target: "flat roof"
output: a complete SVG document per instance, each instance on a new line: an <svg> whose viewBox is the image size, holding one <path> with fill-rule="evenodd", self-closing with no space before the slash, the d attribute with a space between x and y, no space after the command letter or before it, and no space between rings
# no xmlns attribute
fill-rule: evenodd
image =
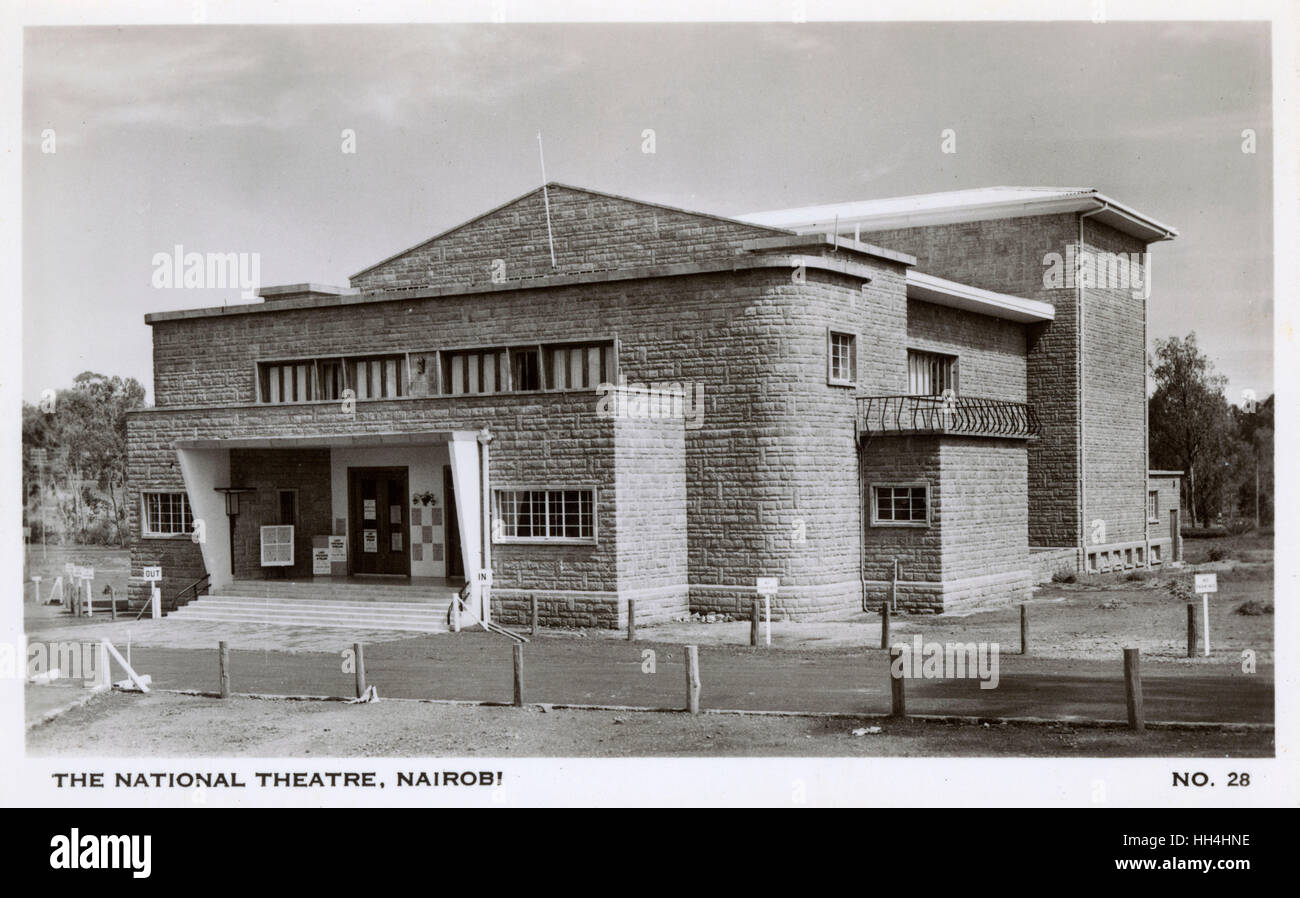
<svg viewBox="0 0 1300 898"><path fill-rule="evenodd" d="M838 228L842 232L856 228L869 231L1070 212L1097 212L1091 217L1147 242L1170 240L1178 235L1177 230L1108 197L1094 188L998 186L760 211L738 216L739 220L758 225L785 228L803 233Z"/></svg>

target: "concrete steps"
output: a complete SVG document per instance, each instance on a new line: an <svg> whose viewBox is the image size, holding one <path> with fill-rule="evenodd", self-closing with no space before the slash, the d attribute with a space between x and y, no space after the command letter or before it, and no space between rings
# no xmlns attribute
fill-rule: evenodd
<svg viewBox="0 0 1300 898"><path fill-rule="evenodd" d="M311 584L276 584L281 588L257 591L282 593L278 595L234 594L230 590L246 585L237 583L218 594L203 596L168 615L169 620L243 623L266 625L405 631L431 633L447 632L447 610L457 590L442 588L421 594L408 587L391 591L372 591L371 586L331 589L322 589Z"/></svg>

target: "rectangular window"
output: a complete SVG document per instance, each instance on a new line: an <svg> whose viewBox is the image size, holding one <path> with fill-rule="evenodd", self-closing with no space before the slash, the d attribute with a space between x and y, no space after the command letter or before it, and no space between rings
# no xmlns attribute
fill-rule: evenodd
<svg viewBox="0 0 1300 898"><path fill-rule="evenodd" d="M187 495L183 492L145 492L143 496L143 536L172 536L189 534L193 528L193 518Z"/></svg>
<svg viewBox="0 0 1300 898"><path fill-rule="evenodd" d="M833 385L853 386L856 381L856 335L840 332L828 331L828 382Z"/></svg>
<svg viewBox="0 0 1300 898"><path fill-rule="evenodd" d="M510 389L508 373L508 350L503 349L484 349L443 353L443 394L471 394L503 392Z"/></svg>
<svg viewBox="0 0 1300 898"><path fill-rule="evenodd" d="M873 485L871 493L871 521L873 526L896 526L929 527L928 485L923 483L895 484Z"/></svg>
<svg viewBox="0 0 1300 898"><path fill-rule="evenodd" d="M273 404L298 403L316 400L337 400L343 398L343 390L353 389L357 399L383 399L403 396L407 393L405 379L405 355L396 354L376 357L342 359L338 358L310 359L297 361L262 363L257 367L261 402Z"/></svg>
<svg viewBox="0 0 1300 898"><path fill-rule="evenodd" d="M497 490L494 495L495 541L542 541L595 542L596 528L593 488L575 489L537 489Z"/></svg>
<svg viewBox="0 0 1300 898"><path fill-rule="evenodd" d="M536 348L510 349L512 388L517 391L536 391L542 389L539 352Z"/></svg>
<svg viewBox="0 0 1300 898"><path fill-rule="evenodd" d="M1148 490L1147 509L1147 517L1148 523L1159 523L1160 519L1159 514L1159 494L1157 490Z"/></svg>
<svg viewBox="0 0 1300 898"><path fill-rule="evenodd" d="M615 383L613 343L594 343L589 344L557 345L544 347L546 380L546 388L551 390L586 389L594 390L601 383Z"/></svg>
<svg viewBox="0 0 1300 898"><path fill-rule="evenodd" d="M942 395L947 389L956 393L958 389L957 376L957 357L913 350L908 350L908 394L913 395Z"/></svg>

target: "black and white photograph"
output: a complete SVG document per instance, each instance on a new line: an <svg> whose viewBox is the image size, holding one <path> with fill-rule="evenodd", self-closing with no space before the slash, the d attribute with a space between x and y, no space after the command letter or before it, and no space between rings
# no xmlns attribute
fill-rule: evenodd
<svg viewBox="0 0 1300 898"><path fill-rule="evenodd" d="M541 3L264 5L184 2L5 4L7 180L0 210L10 286L5 369L5 531L3 803L10 806L863 806L1295 807L1296 771L1294 492L1277 470L1296 416L1276 409L1294 383L1296 7L1288 3L859 6L791 0L753 6ZM90 866L73 830L48 866ZM1154 844L1118 841L1093 860L1110 867ZM1199 870L1195 842L1160 842Z"/></svg>

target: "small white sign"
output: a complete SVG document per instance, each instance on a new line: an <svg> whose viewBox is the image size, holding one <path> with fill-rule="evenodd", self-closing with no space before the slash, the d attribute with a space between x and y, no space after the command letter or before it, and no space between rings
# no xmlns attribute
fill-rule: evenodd
<svg viewBox="0 0 1300 898"><path fill-rule="evenodd" d="M777 595L779 584L778 578L772 577L761 577L756 579L757 587L757 593L760 595Z"/></svg>
<svg viewBox="0 0 1300 898"><path fill-rule="evenodd" d="M327 546L323 548L312 548L313 572L314 575L328 575L331 571L330 565L331 559L330 550Z"/></svg>
<svg viewBox="0 0 1300 898"><path fill-rule="evenodd" d="M162 579L162 570L161 566L145 566L143 569L143 579L153 582L158 581Z"/></svg>
<svg viewBox="0 0 1300 898"><path fill-rule="evenodd" d="M77 579L88 580L94 580L94 566L76 566L76 575Z"/></svg>
<svg viewBox="0 0 1300 898"><path fill-rule="evenodd" d="M373 553L377 552L377 545L378 541L377 534L378 531L373 529L363 530L363 551L367 553Z"/></svg>
<svg viewBox="0 0 1300 898"><path fill-rule="evenodd" d="M477 571L477 579L480 585L490 587L492 584L492 571L489 569L481 569Z"/></svg>
<svg viewBox="0 0 1300 898"><path fill-rule="evenodd" d="M1217 573L1195 574L1195 591L1197 594L1208 593L1217 593Z"/></svg>
<svg viewBox="0 0 1300 898"><path fill-rule="evenodd" d="M334 562L346 562L347 558L347 540L346 536L330 536L328 542L328 548L330 555L330 560Z"/></svg>

